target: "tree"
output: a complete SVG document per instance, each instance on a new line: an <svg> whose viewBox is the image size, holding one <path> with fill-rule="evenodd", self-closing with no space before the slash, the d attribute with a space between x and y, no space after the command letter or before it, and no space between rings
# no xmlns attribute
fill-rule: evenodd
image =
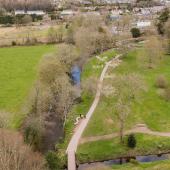
<svg viewBox="0 0 170 170"><path fill-rule="evenodd" d="M0 16L4 16L6 14L6 10L5 9L0 7Z"/></svg>
<svg viewBox="0 0 170 170"><path fill-rule="evenodd" d="M37 90L35 90L35 100L32 100L32 107L30 110L29 115L26 122L24 127L25 135L25 139L27 139L28 143L36 147L34 149L38 149L44 152L54 149L57 141L63 136L64 126L67 114L70 108L74 101L74 92L71 83L70 78L67 73L69 67L67 63L62 63L68 60L62 59L61 54L65 55L59 49L59 53L55 53L44 57L40 64L39 71L38 82L38 86L36 86ZM66 55L70 55L68 50L68 53L65 53Z"/></svg>
<svg viewBox="0 0 170 170"><path fill-rule="evenodd" d="M163 43L162 39L158 39L157 37L150 37L145 44L144 49L144 54L143 54L144 56L142 57L146 58L146 59L148 63L148 68L152 69L159 61L161 61L164 54Z"/></svg>
<svg viewBox="0 0 170 170"><path fill-rule="evenodd" d="M15 132L2 129L0 131L0 149L1 147L0 156L0 164L1 170L31 170L45 170L45 162L42 157L41 155L36 152L33 152L30 147L24 144L21 134Z"/></svg>
<svg viewBox="0 0 170 170"><path fill-rule="evenodd" d="M128 147L133 149L134 148L136 147L136 139L134 135L135 134L130 134L128 137L128 142L127 143Z"/></svg>
<svg viewBox="0 0 170 170"><path fill-rule="evenodd" d="M61 46L60 44L57 52L56 57L61 63L61 64L66 66L66 72L70 72L71 68L76 62L76 61L80 59L80 55L77 48L75 46L67 44L61 44Z"/></svg>
<svg viewBox="0 0 170 170"><path fill-rule="evenodd" d="M124 132L125 124L127 117L129 113L129 107L126 102L121 99L119 99L116 104L115 107L115 112L119 122L120 129L119 134L120 138L120 142L122 143L124 142L123 140Z"/></svg>
<svg viewBox="0 0 170 170"><path fill-rule="evenodd" d="M112 84L115 89L115 93L114 97L116 100L115 106L114 110L119 122L120 133L119 134L120 138L120 142L123 143L124 129L129 112L130 114L130 109L132 101L137 101L139 97L141 92L146 90L146 87L142 79L139 75L135 74L130 74L128 75L119 75L115 77L113 82L112 83Z"/></svg>
<svg viewBox="0 0 170 170"><path fill-rule="evenodd" d="M0 0L0 5L8 11L17 10L15 9L22 10L20 9L29 10L51 10L52 8L52 1L50 0L14 0L16 1L10 0Z"/></svg>
<svg viewBox="0 0 170 170"><path fill-rule="evenodd" d="M158 18L157 24L155 25L157 25L157 29L159 34L164 34L165 32L164 28L166 23L167 22L169 18L170 12L168 8L165 8L162 12Z"/></svg>
<svg viewBox="0 0 170 170"><path fill-rule="evenodd" d="M32 22L32 17L30 15L26 15L21 19L21 23L24 24L28 24Z"/></svg>
<svg viewBox="0 0 170 170"><path fill-rule="evenodd" d="M52 27L50 27L48 31L48 36L47 34L48 40L48 42L51 43L55 43L56 41L56 30Z"/></svg>
<svg viewBox="0 0 170 170"><path fill-rule="evenodd" d="M63 42L64 30L63 26L58 26L57 28L51 27L49 28L47 38L48 36L48 41L51 43L59 43Z"/></svg>
<svg viewBox="0 0 170 170"><path fill-rule="evenodd" d="M165 34L166 40L167 52L170 53L170 19L169 19L166 24L165 27Z"/></svg>
<svg viewBox="0 0 170 170"><path fill-rule="evenodd" d="M132 28L131 31L132 36L133 38L137 38L141 36L140 29L136 28Z"/></svg>

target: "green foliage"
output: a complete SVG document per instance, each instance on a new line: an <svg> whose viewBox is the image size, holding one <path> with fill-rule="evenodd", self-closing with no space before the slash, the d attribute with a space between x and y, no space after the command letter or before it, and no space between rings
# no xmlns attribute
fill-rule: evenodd
<svg viewBox="0 0 170 170"><path fill-rule="evenodd" d="M136 147L133 149L129 148L125 145L120 144L119 138L117 137L111 139L101 140L93 142L90 142L79 145L77 153L77 157L80 162L80 163L89 162L89 160L95 161L99 161L119 158L122 157L126 157L130 156L132 157L137 155L141 155L156 154L162 152L166 153L170 148L169 137L161 137L149 135L139 134L135 134L137 142L138 140ZM126 135L125 140L127 140L128 136L127 137Z"/></svg>
<svg viewBox="0 0 170 170"><path fill-rule="evenodd" d="M49 151L46 155L45 157L47 162L47 165L50 170L59 170L63 169L63 167L65 163L65 158L63 161L63 157L55 152L51 151Z"/></svg>
<svg viewBox="0 0 170 170"><path fill-rule="evenodd" d="M135 148L136 146L136 139L134 134L130 134L128 137L127 146L130 148Z"/></svg>
<svg viewBox="0 0 170 170"><path fill-rule="evenodd" d="M33 118L27 122L24 129L24 141L32 147L33 147L34 150L40 150L41 148L41 144L42 132L42 128L40 122L40 121L35 118Z"/></svg>
<svg viewBox="0 0 170 170"><path fill-rule="evenodd" d="M14 24L15 19L13 18L15 17L8 15L4 15L6 16L0 16L0 24L5 24L3 25L10 24Z"/></svg>
<svg viewBox="0 0 170 170"><path fill-rule="evenodd" d="M132 28L131 31L133 38L137 38L141 36L140 29L136 28Z"/></svg>
<svg viewBox="0 0 170 170"><path fill-rule="evenodd" d="M164 34L165 33L164 26L165 28L165 24L168 20L170 16L170 12L168 8L165 8L162 12L158 18L157 29L159 34Z"/></svg>
<svg viewBox="0 0 170 170"><path fill-rule="evenodd" d="M16 46L17 45L16 41L12 41L11 45L12 43L12 46Z"/></svg>

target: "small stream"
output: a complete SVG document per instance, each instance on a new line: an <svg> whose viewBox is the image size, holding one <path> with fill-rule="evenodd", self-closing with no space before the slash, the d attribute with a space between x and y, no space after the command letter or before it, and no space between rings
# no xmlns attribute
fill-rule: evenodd
<svg viewBox="0 0 170 170"><path fill-rule="evenodd" d="M152 162L164 160L166 160L170 159L170 153L166 153L168 154L155 155L139 156L126 158L122 158L111 160L100 162L89 163L81 164L79 165L78 170L85 170L89 168L92 168L90 169L104 165L105 166L111 167L113 165L119 165L127 163L131 160L129 159L135 159L139 162L143 163Z"/></svg>

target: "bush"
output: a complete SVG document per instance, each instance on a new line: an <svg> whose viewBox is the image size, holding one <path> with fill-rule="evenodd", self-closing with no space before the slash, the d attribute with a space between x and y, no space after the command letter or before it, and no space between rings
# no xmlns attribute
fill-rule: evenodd
<svg viewBox="0 0 170 170"><path fill-rule="evenodd" d="M59 170L64 169L62 168L66 165L63 165L67 162L66 161L62 155L55 153L57 152L50 151L46 154L45 158L46 158L47 165L50 170Z"/></svg>
<svg viewBox="0 0 170 170"><path fill-rule="evenodd" d="M32 22L32 17L29 15L25 15L21 20L22 24L28 24Z"/></svg>
<svg viewBox="0 0 170 170"><path fill-rule="evenodd" d="M24 141L28 144L30 144L33 148L35 150L40 150L41 148L42 133L42 129L43 129L39 120L35 118L29 118L31 119L27 121L25 126L24 129Z"/></svg>
<svg viewBox="0 0 170 170"><path fill-rule="evenodd" d="M10 24L14 24L14 17L12 16L7 15L5 16L0 16L0 24L5 24L3 25Z"/></svg>
<svg viewBox="0 0 170 170"><path fill-rule="evenodd" d="M12 41L12 46L16 46L17 45L16 41Z"/></svg>
<svg viewBox="0 0 170 170"><path fill-rule="evenodd" d="M135 165L139 165L139 162L135 159L130 159L130 163Z"/></svg>
<svg viewBox="0 0 170 170"><path fill-rule="evenodd" d="M48 166L50 170L56 170L58 167L58 162L57 158L58 160L57 155L55 152L50 151L46 154L46 158L45 156L47 162L47 166Z"/></svg>
<svg viewBox="0 0 170 170"><path fill-rule="evenodd" d="M128 137L128 141L127 146L130 148L135 148L136 146L136 139L134 135L135 134L130 134Z"/></svg>
<svg viewBox="0 0 170 170"><path fill-rule="evenodd" d="M156 83L156 87L159 88L167 88L168 83L164 75L161 75L157 77Z"/></svg>
<svg viewBox="0 0 170 170"><path fill-rule="evenodd" d="M141 36L140 30L137 28L132 28L131 30L132 36L133 38L137 38Z"/></svg>
<svg viewBox="0 0 170 170"><path fill-rule="evenodd" d="M164 96L165 100L170 101L170 88L166 88L168 89L165 89L165 93Z"/></svg>

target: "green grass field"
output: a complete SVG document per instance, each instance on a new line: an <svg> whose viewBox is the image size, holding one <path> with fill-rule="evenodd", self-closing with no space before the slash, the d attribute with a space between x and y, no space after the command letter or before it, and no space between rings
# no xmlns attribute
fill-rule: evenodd
<svg viewBox="0 0 170 170"><path fill-rule="evenodd" d="M168 137L158 137L149 135L137 134L136 135L137 145L135 149L129 149L126 145L127 141L127 137L125 137L125 141L124 145L120 144L119 138L118 137L113 139L107 140L101 140L99 141L86 143L79 146L77 154L78 159L80 163L98 161L107 160L122 157L131 156L142 155L153 154L157 154L160 152L165 152L169 150L170 150L170 141L169 143L170 138Z"/></svg>
<svg viewBox="0 0 170 170"><path fill-rule="evenodd" d="M54 51L55 47L51 45L41 45L39 46L21 47L5 48L1 48L0 51L0 110L3 111L13 113L17 113L17 118L25 101L25 100L29 93L36 77L37 73L37 66L40 60L44 54Z"/></svg>
<svg viewBox="0 0 170 170"><path fill-rule="evenodd" d="M139 58L142 53L142 49L136 51L132 51L124 58L122 63L116 69L110 68L108 72L110 76L113 74L120 75L125 74L136 73L142 76L144 80L147 87L147 91L142 93L138 101L133 101L130 114L129 114L125 124L125 129L131 129L137 124L141 123L145 123L151 130L155 131L170 132L170 103L163 98L159 94L160 89L155 86L157 77L160 75L164 75L169 83L170 87L170 56L165 56L163 60L157 64L155 68L151 69L147 67L145 62ZM129 150L126 146L122 146L117 138L109 140L104 140L93 142L86 143L79 146L78 151L78 160L81 162L85 162L101 160L111 159L122 156L137 155L143 155L162 152L170 150L169 142L170 138L166 137L156 137L147 135L137 134L137 139L138 143L137 148L133 150ZM101 135L110 134L114 132L118 132L119 128L119 122L114 112L114 105L115 101L114 97L110 97L102 96L98 106L84 133L83 137L96 136ZM111 81L105 79L104 85Z"/></svg>
<svg viewBox="0 0 170 170"><path fill-rule="evenodd" d="M110 68L109 74L118 74L116 75L123 74L136 73L140 75L144 80L147 87L147 92L144 92L138 100L132 103L131 111L127 119L126 124L126 129L130 129L134 127L137 123L144 123L151 129L155 131L163 131L170 132L170 102L166 101L164 98L159 96L159 89L155 85L156 80L159 75L164 75L170 84L170 57L166 56L154 69L150 69L146 67L146 66L140 58L138 54L143 52L140 50L134 51L129 53L127 57L123 59L123 61L120 66L115 69ZM114 100L112 97L108 98L103 96L101 99L99 104L94 114L85 131L84 136L94 136L108 134L118 131L119 127L119 123L115 114L114 113Z"/></svg>

